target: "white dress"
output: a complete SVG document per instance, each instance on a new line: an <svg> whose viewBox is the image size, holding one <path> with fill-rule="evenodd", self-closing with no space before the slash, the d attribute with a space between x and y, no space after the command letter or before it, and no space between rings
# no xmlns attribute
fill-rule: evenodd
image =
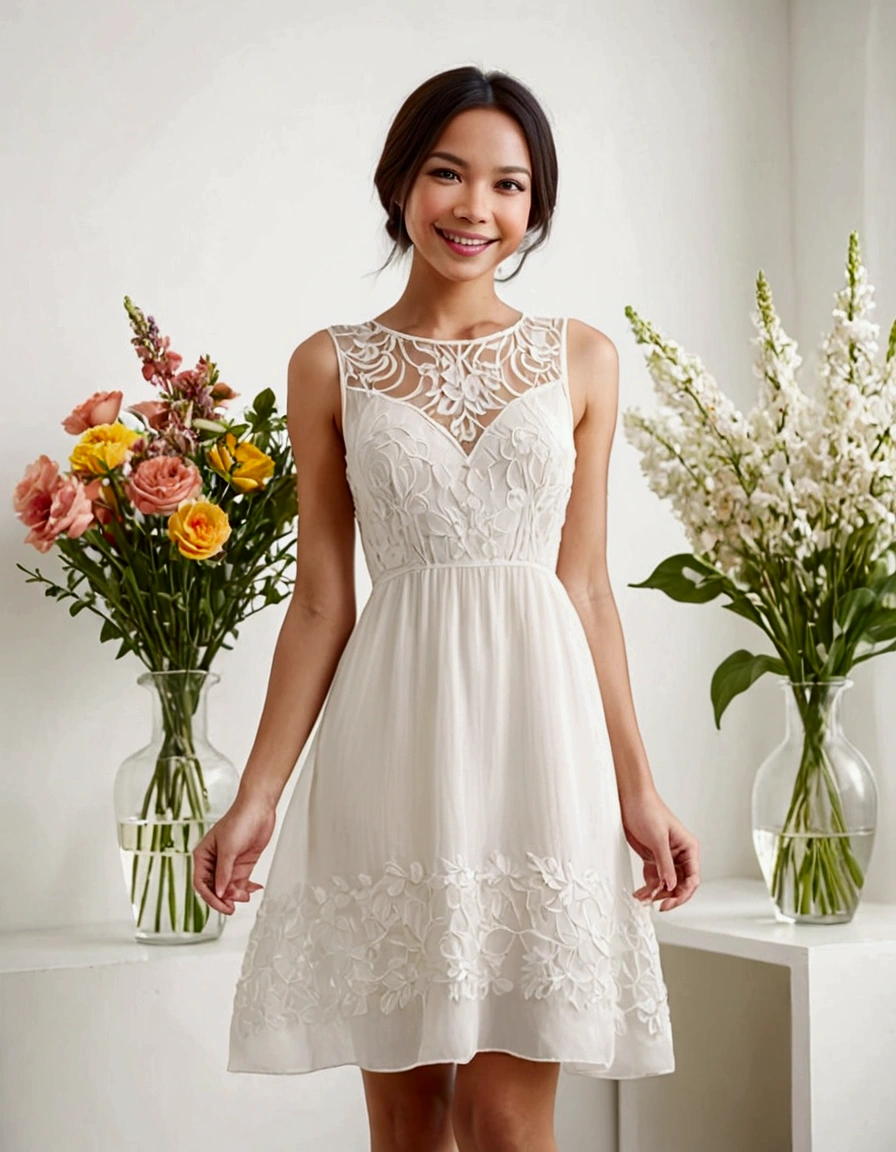
<svg viewBox="0 0 896 1152"><path fill-rule="evenodd" d="M483 1049L559 1063L566 1072L618 1080L674 1071L669 1008L650 908L636 900L599 687L584 627L555 569L576 457L566 355L566 320L523 316L516 324L485 338L450 341L408 336L372 321L327 328L338 350L347 472L372 588L338 663L315 730L304 747L234 996L228 1071L297 1074L342 1064L393 1072L432 1062L466 1062Z"/></svg>

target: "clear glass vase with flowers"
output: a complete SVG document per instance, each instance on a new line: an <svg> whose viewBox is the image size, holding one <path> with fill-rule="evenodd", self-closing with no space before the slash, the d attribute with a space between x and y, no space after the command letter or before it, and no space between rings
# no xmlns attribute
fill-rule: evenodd
<svg viewBox="0 0 896 1152"><path fill-rule="evenodd" d="M704 603L725 596L723 607L762 629L774 654L738 649L723 661L712 676L710 692L716 726L731 701L767 672L777 676L788 701L786 735L756 773L752 798L753 843L779 919L839 924L851 920L860 898L875 833L878 793L869 764L840 731L838 704L852 667L896 648L896 322L892 327L884 356L878 357L878 327L872 320L873 296L854 231L849 240L845 284L835 296L833 324L821 347L819 388L803 391L795 376L801 361L774 308L770 287L761 270L757 278L753 372L759 381L758 403L746 416L725 395L699 361L627 307L626 311L638 343L643 345L661 408L651 416L632 406L623 416L626 437L641 453L641 467L653 492L669 500L694 550L665 558L639 587L655 588L679 602Z"/></svg>
<svg viewBox="0 0 896 1152"><path fill-rule="evenodd" d="M205 734L205 689L218 678L210 670L220 648L232 648L243 620L290 595L295 557L296 478L284 416L277 413L273 390L264 388L237 420L226 409L238 394L220 379L216 364L206 355L187 370L153 320L125 297L133 344L153 396L122 409L123 391L96 392L61 421L65 431L77 437L65 471L45 453L27 468L13 495L14 511L29 530L24 540L42 553L55 552L62 566L62 581L18 563L30 583L44 584L47 597L68 602L72 617L87 609L101 619L100 641L118 643L116 659L132 652L146 668L139 682L154 692L153 741L121 765L114 792L120 845L138 939L154 942L186 942L217 937L223 925L192 888L192 847L231 803L239 781L235 768L209 744Z"/></svg>

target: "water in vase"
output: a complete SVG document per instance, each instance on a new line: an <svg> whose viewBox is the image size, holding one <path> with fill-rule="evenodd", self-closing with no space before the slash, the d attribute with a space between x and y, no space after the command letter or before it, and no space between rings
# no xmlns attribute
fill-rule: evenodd
<svg viewBox="0 0 896 1152"><path fill-rule="evenodd" d="M775 893L776 910L787 921L814 923L844 923L852 919L861 893L862 884L872 853L875 831L871 829L840 833L795 833L782 835L780 829L757 828L753 832L754 847L768 888ZM855 862L855 871L845 868L843 862L848 855ZM775 877L775 865L784 857L786 862Z"/></svg>
<svg viewBox="0 0 896 1152"><path fill-rule="evenodd" d="M145 942L177 942L188 943L217 938L221 930L221 913L211 909L193 888L193 850L214 821L197 819L173 819L169 821L128 820L118 822L118 838L121 860L134 914L137 938Z"/></svg>

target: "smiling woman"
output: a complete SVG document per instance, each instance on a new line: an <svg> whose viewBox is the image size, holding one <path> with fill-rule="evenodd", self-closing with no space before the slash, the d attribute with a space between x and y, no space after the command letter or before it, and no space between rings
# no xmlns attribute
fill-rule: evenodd
<svg viewBox="0 0 896 1152"><path fill-rule="evenodd" d="M436 76L423 83L399 110L387 136L373 180L387 216L386 231L395 244L383 267L423 239L416 227L415 214L428 207L438 209L439 188L448 192L443 199L444 219L431 220L432 225L462 237L487 237L490 242L489 266L494 267L519 249L522 258L513 273L497 282L512 280L522 269L527 254L547 241L557 193L558 166L552 131L542 108L528 89L507 75L492 72L487 82L477 69L467 68ZM491 204L513 201L513 234L501 236L497 231L465 226L464 220L448 212L457 195L463 201L481 195ZM475 199L466 207L482 211Z"/></svg>
<svg viewBox="0 0 896 1152"><path fill-rule="evenodd" d="M434 76L408 97L389 132L375 177L395 252L413 252L408 280L400 299L374 320L330 325L298 345L289 365L289 415L299 483L300 531L296 591L278 646L264 713L236 803L197 850L223 889L201 893L223 912L249 897L248 877L268 839L271 813L301 752L302 772L290 802L235 991L228 1069L237 1072L302 1073L349 1063L362 1069L374 1152L402 1150L555 1152L553 1110L559 1070L611 1080L665 1074L674 1069L669 1009L649 907L664 886L662 909L687 901L698 884L697 843L656 796L634 717L621 632L606 573L606 475L618 394L618 358L608 337L578 320L514 309L495 296L496 268L515 253L524 258L548 236L556 196L557 164L550 127L534 96L512 76L465 67ZM354 521L359 528L373 590L359 617L354 612ZM645 886L636 893L626 841L643 857Z"/></svg>

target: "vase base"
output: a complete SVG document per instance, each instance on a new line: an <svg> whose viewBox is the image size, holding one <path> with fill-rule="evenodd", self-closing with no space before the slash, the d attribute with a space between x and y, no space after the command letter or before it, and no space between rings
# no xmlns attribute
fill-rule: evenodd
<svg viewBox="0 0 896 1152"><path fill-rule="evenodd" d="M221 937L223 929L223 924L213 931L206 931L199 933L178 933L166 934L150 932L142 933L138 931L134 933L135 941L142 944L159 945L188 945L214 941Z"/></svg>
<svg viewBox="0 0 896 1152"><path fill-rule="evenodd" d="M821 925L842 924L851 922L856 910L826 915L815 915L787 914L781 911L778 907L774 906L775 919L779 922L793 924L808 924Z"/></svg>

